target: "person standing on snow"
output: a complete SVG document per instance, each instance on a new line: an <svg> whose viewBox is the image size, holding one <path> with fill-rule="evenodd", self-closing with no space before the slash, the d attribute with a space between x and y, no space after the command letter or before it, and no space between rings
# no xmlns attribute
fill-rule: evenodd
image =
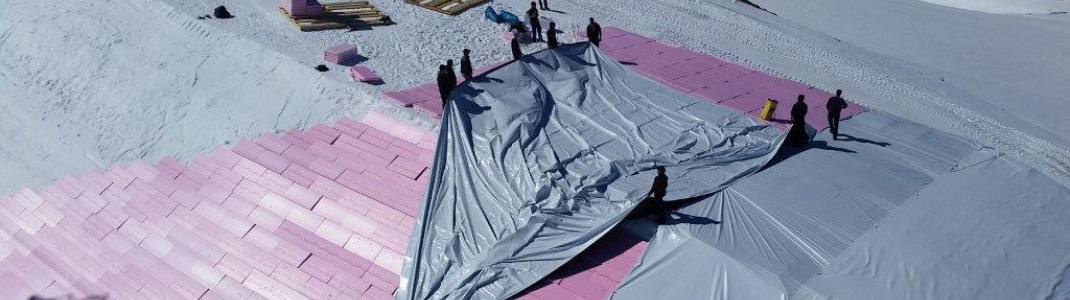
<svg viewBox="0 0 1070 300"><path fill-rule="evenodd" d="M448 59L446 64L449 82L450 84L450 89L451 93L454 88L455 88L458 83L456 78L456 74L454 70L453 60L452 59Z"/></svg>
<svg viewBox="0 0 1070 300"><path fill-rule="evenodd" d="M594 44L597 48L601 39L601 28L599 24L594 21L593 17L589 19L589 24L586 30L587 36L590 42Z"/></svg>
<svg viewBox="0 0 1070 300"><path fill-rule="evenodd" d="M439 70L437 77L437 83L443 107L444 110L447 104L448 97L452 89L452 87L449 82L449 73L446 65L440 65Z"/></svg>
<svg viewBox="0 0 1070 300"><path fill-rule="evenodd" d="M827 115L830 128L830 132L832 135L834 140L838 140L838 134L841 111L849 106L841 96L843 91L837 88L835 96L830 98L826 104L828 115Z"/></svg>
<svg viewBox="0 0 1070 300"><path fill-rule="evenodd" d="M514 60L518 60L523 56L518 39L514 36L514 37L511 41L511 47L512 55Z"/></svg>
<svg viewBox="0 0 1070 300"><path fill-rule="evenodd" d="M531 4L531 8L526 12L530 25L531 23L532 38L538 41L543 41L542 33L542 29L541 25L539 21L539 13L536 7L536 2L532 1Z"/></svg>
<svg viewBox="0 0 1070 300"><path fill-rule="evenodd" d="M790 146L799 147L805 147L809 140L809 137L806 131L806 126L805 117L808 112L808 107L804 100L804 95L800 94L797 99L797 102L792 106L791 113L791 122L792 126L789 130L785 143Z"/></svg>
<svg viewBox="0 0 1070 300"><path fill-rule="evenodd" d="M466 81L471 79L473 76L473 69L471 63L470 56L469 58L470 50L465 48L463 51L463 55L460 62L460 71L462 76Z"/></svg>
<svg viewBox="0 0 1070 300"><path fill-rule="evenodd" d="M552 49L558 47L559 43L558 43L555 23L551 21L549 24L546 35L547 39L548 48Z"/></svg>
<svg viewBox="0 0 1070 300"><path fill-rule="evenodd" d="M540 4L542 10L549 10L548 4L548 0L539 0L539 4Z"/></svg>

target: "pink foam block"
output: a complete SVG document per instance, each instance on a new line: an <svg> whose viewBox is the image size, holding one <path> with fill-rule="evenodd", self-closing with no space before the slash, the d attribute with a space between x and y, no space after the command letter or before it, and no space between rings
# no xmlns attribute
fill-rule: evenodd
<svg viewBox="0 0 1070 300"><path fill-rule="evenodd" d="M404 107L410 107L417 102L417 98L413 97L409 97L402 92L384 92L383 95L386 99Z"/></svg>
<svg viewBox="0 0 1070 300"><path fill-rule="evenodd" d="M369 68L365 66L354 66L350 68L350 74L353 79L357 81L364 82L380 82L383 80Z"/></svg>
<svg viewBox="0 0 1070 300"><path fill-rule="evenodd" d="M276 135L270 134L265 134L259 138L256 142L256 144L261 146L266 149L278 154L284 153L282 152L292 145L280 137Z"/></svg>
<svg viewBox="0 0 1070 300"><path fill-rule="evenodd" d="M441 118L443 111L441 103L437 98L433 101L422 102L414 104L414 107L421 112L431 117L437 118Z"/></svg>

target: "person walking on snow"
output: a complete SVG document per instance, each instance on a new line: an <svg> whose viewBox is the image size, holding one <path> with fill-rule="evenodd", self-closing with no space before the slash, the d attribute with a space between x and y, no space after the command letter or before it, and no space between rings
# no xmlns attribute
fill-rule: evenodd
<svg viewBox="0 0 1070 300"><path fill-rule="evenodd" d="M586 29L587 36L590 42L594 44L597 48L601 39L601 28L599 24L594 21L593 17L589 19L589 24Z"/></svg>
<svg viewBox="0 0 1070 300"><path fill-rule="evenodd" d="M789 130L785 143L790 146L799 147L803 147L809 142L809 137L806 131L806 126L805 117L808 112L808 107L804 100L804 95L800 94L797 99L797 102L793 105L790 113L792 126Z"/></svg>
<svg viewBox="0 0 1070 300"><path fill-rule="evenodd" d="M547 40L548 48L552 49L558 47L559 43L558 43L555 23L551 21L549 24L546 35Z"/></svg>
<svg viewBox="0 0 1070 300"><path fill-rule="evenodd" d="M439 70L437 77L437 83L440 94L442 104L444 110L447 104L448 97L453 87L449 83L449 73L446 65L440 65Z"/></svg>
<svg viewBox="0 0 1070 300"><path fill-rule="evenodd" d="M526 12L530 25L531 23L532 38L538 41L542 41L542 29L541 25L539 21L539 13L536 7L536 2L532 1L531 4L531 8Z"/></svg>
<svg viewBox="0 0 1070 300"><path fill-rule="evenodd" d="M844 109L848 107L846 102L841 96L843 91L837 88L835 96L830 98L826 104L828 115L827 115L830 128L830 132L832 135L834 140L838 140L839 125L841 112Z"/></svg>
<svg viewBox="0 0 1070 300"><path fill-rule="evenodd" d="M473 76L473 70L469 54L471 53L469 49L463 49L463 55L460 62L460 71L462 76L466 81L471 79Z"/></svg>
<svg viewBox="0 0 1070 300"><path fill-rule="evenodd" d="M523 56L518 39L514 36L514 37L511 41L511 47L512 55L514 60L518 60Z"/></svg>

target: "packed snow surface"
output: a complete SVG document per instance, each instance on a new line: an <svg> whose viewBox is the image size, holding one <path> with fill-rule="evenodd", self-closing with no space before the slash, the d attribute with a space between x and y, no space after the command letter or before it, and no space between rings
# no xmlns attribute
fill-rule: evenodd
<svg viewBox="0 0 1070 300"><path fill-rule="evenodd" d="M169 154L181 159L244 138L347 116L358 117L367 109L378 109L428 127L435 126L426 117L380 100L379 91L400 89L433 80L435 67L449 58L458 59L462 48L472 48L475 65L485 65L509 58L502 27L483 20L482 5L454 18L397 1L371 1L399 24L356 31L298 32L278 12L275 0L166 0L60 1L50 0L8 2L0 14L0 132L0 194L8 194L23 186L40 187L58 177L143 158L153 160ZM555 20L564 33L583 28L588 18L740 63L765 72L828 89L844 88L849 100L972 138L1013 155L1063 182L1069 182L1070 107L1059 101L1070 92L1060 79L1070 77L1068 15L996 15L938 6L916 1L818 0L803 4L782 0L753 0L776 15L730 0L599 1L555 0L543 17ZM322 50L341 41L357 45L366 64L382 76L387 83L378 87L352 83L339 65L322 74L311 69L322 61ZM529 1L501 0L490 5L522 15ZM222 4L237 17L226 20L196 20ZM543 45L528 45L524 52L536 51ZM571 34L561 34L563 42L575 41Z"/></svg>
<svg viewBox="0 0 1070 300"><path fill-rule="evenodd" d="M990 13L1012 14L1047 13L1062 13L1070 11L1070 2L1063 0L919 0L929 3L962 9Z"/></svg>

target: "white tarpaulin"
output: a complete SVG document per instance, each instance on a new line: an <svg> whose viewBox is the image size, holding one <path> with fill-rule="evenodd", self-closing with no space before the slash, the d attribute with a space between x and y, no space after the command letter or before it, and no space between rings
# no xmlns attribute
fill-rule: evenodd
<svg viewBox="0 0 1070 300"><path fill-rule="evenodd" d="M571 259L617 224L650 191L655 165L666 166L670 184L666 200L677 200L715 193L735 181L758 170L769 161L783 138L780 132L733 111L691 97L634 74L586 43L535 53L476 78L454 90L442 121L439 142L431 172L430 182L409 248L397 299L503 299L520 292Z"/></svg>

